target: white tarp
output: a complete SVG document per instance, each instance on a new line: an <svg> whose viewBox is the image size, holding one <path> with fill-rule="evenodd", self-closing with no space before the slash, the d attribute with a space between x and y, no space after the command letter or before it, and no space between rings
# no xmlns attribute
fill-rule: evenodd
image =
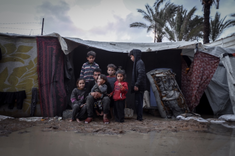
<svg viewBox="0 0 235 156"><path fill-rule="evenodd" d="M233 110L234 115L235 113L235 57L229 57L228 55L224 57L222 56L221 55L221 60L227 72L227 77L229 92L230 99L232 104Z"/></svg>
<svg viewBox="0 0 235 156"><path fill-rule="evenodd" d="M235 122L235 115L233 114L225 114L227 115L223 115L219 117L219 119L224 120L230 122Z"/></svg>
<svg viewBox="0 0 235 156"><path fill-rule="evenodd" d="M14 117L7 116L1 115L0 116L0 121L7 119L14 119Z"/></svg>
<svg viewBox="0 0 235 156"><path fill-rule="evenodd" d="M203 45L202 48L199 48L199 51L212 55L216 57L220 58L221 55L225 53L229 53L231 54L235 52L235 47L233 48L227 48L219 46L211 47L212 46L207 46Z"/></svg>
<svg viewBox="0 0 235 156"><path fill-rule="evenodd" d="M230 36L223 38L222 38L211 43L206 44L204 45L214 47L218 46L226 48L235 48L235 33Z"/></svg>
<svg viewBox="0 0 235 156"><path fill-rule="evenodd" d="M60 43L62 51L67 55L68 54L77 47L82 44L83 45L94 48L105 50L111 52L118 52L127 53L131 51L133 49L139 49L143 52L159 51L163 50L172 49L194 49L196 44L202 45L200 44L202 43L195 41L191 41L168 42L148 43L143 43L123 42L103 42L87 40L83 40L79 38L65 37L60 36L60 34L56 33L50 33L52 34L42 35L45 37L57 37ZM8 34L0 33L0 35L10 36L21 37L38 37L36 36L30 36L15 34Z"/></svg>
<svg viewBox="0 0 235 156"><path fill-rule="evenodd" d="M224 52L225 53L231 53L229 54L235 53L235 48L212 47L211 47L209 47L207 53L208 53L220 58L220 63L217 69L214 74L212 79L210 83L205 91L207 98L214 113L215 114L219 115L224 114L231 114L231 113L235 114L235 57L231 57L227 56L223 57Z"/></svg>
<svg viewBox="0 0 235 156"><path fill-rule="evenodd" d="M235 34L232 35L225 38L221 38L221 39L211 43L205 44L199 47L200 51L204 52L217 57L220 58L220 56L224 53L235 53Z"/></svg>
<svg viewBox="0 0 235 156"><path fill-rule="evenodd" d="M222 64L220 64L216 70L208 86L205 91L205 93L212 109L214 114L216 115L227 114L233 114L231 102L229 95L229 91L226 70Z"/></svg>
<svg viewBox="0 0 235 156"><path fill-rule="evenodd" d="M205 92L209 102L212 109L215 114L229 114L233 112L231 112L232 110L235 115L235 87L234 83L235 79L235 58L226 56L224 59L222 56L225 52L230 54L235 53L235 34L234 34L230 36L208 44L203 45L200 47L200 51L214 56L220 58L220 64L217 69L212 79Z"/></svg>
<svg viewBox="0 0 235 156"><path fill-rule="evenodd" d="M194 49L197 43L202 44L196 41L188 42L183 41L177 42L170 42L150 43L141 43L121 42L102 42L86 40L83 40L79 38L63 37L56 33L52 33L44 36L49 36L56 37L58 38L61 45L61 47L65 54L69 54L73 49L82 44L83 45L94 48L100 49L111 52L118 52L127 53L131 51L133 49L139 49L143 52L159 51L163 50L172 49Z"/></svg>

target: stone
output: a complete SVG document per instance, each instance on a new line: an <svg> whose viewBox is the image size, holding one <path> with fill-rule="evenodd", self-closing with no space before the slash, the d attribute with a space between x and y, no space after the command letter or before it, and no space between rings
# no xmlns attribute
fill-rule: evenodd
<svg viewBox="0 0 235 156"><path fill-rule="evenodd" d="M72 117L72 110L68 109L64 111L63 110L62 118L65 119L69 119L67 118L71 119Z"/></svg>

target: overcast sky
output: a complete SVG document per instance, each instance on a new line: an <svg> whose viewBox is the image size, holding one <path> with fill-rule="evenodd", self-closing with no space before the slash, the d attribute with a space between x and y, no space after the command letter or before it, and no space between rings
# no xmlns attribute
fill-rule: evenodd
<svg viewBox="0 0 235 156"><path fill-rule="evenodd" d="M156 0L52 0L48 1L44 0L1 0L0 9L0 32L5 33L14 33L28 35L40 35L41 33L42 18L44 18L44 34L47 34L55 32L66 37L75 37L87 40L104 41L127 42L153 42L153 37L152 33L146 33L146 29L140 28L130 28L129 25L134 22L143 22L148 23L142 19L142 15L137 12L137 8L141 9L145 9L145 5L148 4L152 6ZM215 6L212 6L211 13L211 17L214 17L216 11L220 12L222 17L227 16L228 20L230 14L235 12L234 8L235 4L235 0L221 0L219 10L215 10ZM189 10L196 5L197 10L196 15L203 15L202 6L200 0L170 0L176 4L182 5ZM225 37L234 33L235 27L226 30L220 37Z"/></svg>

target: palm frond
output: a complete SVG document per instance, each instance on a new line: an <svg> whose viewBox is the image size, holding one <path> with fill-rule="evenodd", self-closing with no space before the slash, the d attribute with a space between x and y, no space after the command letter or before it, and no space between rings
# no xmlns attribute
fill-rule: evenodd
<svg viewBox="0 0 235 156"><path fill-rule="evenodd" d="M156 0L153 6L154 8L159 9L160 5L163 3L164 3L165 0Z"/></svg>
<svg viewBox="0 0 235 156"><path fill-rule="evenodd" d="M165 19L169 19L175 16L175 14L177 10L177 6L173 3L168 2L165 4L164 11Z"/></svg>
<svg viewBox="0 0 235 156"><path fill-rule="evenodd" d="M203 37L198 34L201 34L199 33L203 31L203 24L199 25L198 25L194 28L189 31L185 37L185 41L193 40L193 38L198 38L196 37L200 38Z"/></svg>
<svg viewBox="0 0 235 156"><path fill-rule="evenodd" d="M154 13L153 12L152 8L147 4L146 3L145 7L147 11L149 16L152 17Z"/></svg>
<svg viewBox="0 0 235 156"><path fill-rule="evenodd" d="M149 27L145 24L140 22L135 22L131 24L130 23L130 27L138 27L147 28Z"/></svg>
<svg viewBox="0 0 235 156"><path fill-rule="evenodd" d="M143 16L144 19L151 23L153 22L153 18L149 16Z"/></svg>
<svg viewBox="0 0 235 156"><path fill-rule="evenodd" d="M165 20L156 16L154 16L153 19L154 21L158 27L162 27L163 28L165 26L166 22Z"/></svg>
<svg viewBox="0 0 235 156"><path fill-rule="evenodd" d="M145 11L141 9L137 9L137 12L141 13L143 16L148 16L148 15Z"/></svg>
<svg viewBox="0 0 235 156"><path fill-rule="evenodd" d="M194 18L190 20L189 24L188 25L189 29L191 29L197 26L198 25L202 25L204 20L203 17L199 16L195 15L197 16L194 16Z"/></svg>
<svg viewBox="0 0 235 156"><path fill-rule="evenodd" d="M155 28L153 27L155 26L151 25L147 27L147 33L152 30Z"/></svg>
<svg viewBox="0 0 235 156"><path fill-rule="evenodd" d="M220 19L220 15L221 17L220 13L216 12L214 19L211 19L210 22L210 30L211 28L210 38L213 42L214 41L219 38L219 37L225 29L230 27L234 26L233 21L234 20L226 20L226 15L224 18Z"/></svg>
<svg viewBox="0 0 235 156"><path fill-rule="evenodd" d="M181 30L179 35L179 39L182 39L183 38L183 34L187 32L187 28L186 28L192 15L195 13L196 9L196 7L193 7L189 12L186 17L186 19L185 17L181 28Z"/></svg>
<svg viewBox="0 0 235 156"><path fill-rule="evenodd" d="M232 21L230 22L232 26L235 26L235 18L234 20L230 20ZM235 13L231 14L230 16L234 18L235 17Z"/></svg>
<svg viewBox="0 0 235 156"><path fill-rule="evenodd" d="M143 18L151 23L152 23L152 19L151 21L152 17L150 15L143 10L141 9L137 9L137 11L143 15Z"/></svg>
<svg viewBox="0 0 235 156"><path fill-rule="evenodd" d="M171 41L176 41L176 39L173 31L168 28L170 27L165 27L166 37Z"/></svg>

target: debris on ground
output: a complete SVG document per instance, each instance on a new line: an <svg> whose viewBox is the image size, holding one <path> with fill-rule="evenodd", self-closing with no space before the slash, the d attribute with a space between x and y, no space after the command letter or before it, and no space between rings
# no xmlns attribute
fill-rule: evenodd
<svg viewBox="0 0 235 156"><path fill-rule="evenodd" d="M19 121L24 121L31 122L40 121L44 118L42 117L28 117L24 118L19 118Z"/></svg>
<svg viewBox="0 0 235 156"><path fill-rule="evenodd" d="M10 119L14 119L14 117L7 116L1 115L0 116L0 122L1 120Z"/></svg>
<svg viewBox="0 0 235 156"><path fill-rule="evenodd" d="M12 132L22 130L34 126L40 126L42 132L53 131L73 131L79 133L89 133L108 134L112 135L117 134L121 134L133 131L141 133L148 133L152 131L158 132L165 131L170 131L174 132L183 131L191 131L204 132L208 130L209 123L204 123L196 122L192 120L187 121L179 120L167 119L163 119L158 117L148 116L144 116L144 120L142 121L135 120L135 118L125 119L125 123L119 123L111 120L110 124L105 125L103 122L102 117L93 119L95 120L88 124L81 122L79 123L75 121L73 122L69 122L69 119L61 120L61 117L41 118L40 121L38 117L36 121L32 122L25 121L21 121L17 118L13 119L7 119L0 121L0 136L6 136Z"/></svg>

